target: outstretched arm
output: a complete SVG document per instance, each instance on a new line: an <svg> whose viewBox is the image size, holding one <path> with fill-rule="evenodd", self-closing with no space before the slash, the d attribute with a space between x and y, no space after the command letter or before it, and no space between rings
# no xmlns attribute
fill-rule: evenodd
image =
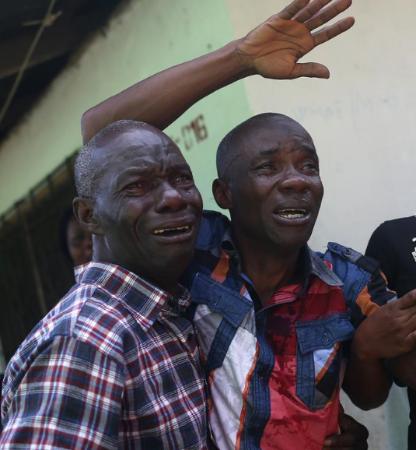
<svg viewBox="0 0 416 450"><path fill-rule="evenodd" d="M85 112L81 121L83 141L86 142L105 126L116 120L129 119L144 121L163 130L197 101L215 91L235 81L250 75L259 74L266 78L281 79L291 79L302 77L329 78L329 69L318 63L299 63L298 61L316 47L349 29L355 21L350 16L324 28L319 28L351 6L351 0L294 0L291 4L253 30L243 38L236 40L215 51L185 63L172 67L134 85Z"/></svg>

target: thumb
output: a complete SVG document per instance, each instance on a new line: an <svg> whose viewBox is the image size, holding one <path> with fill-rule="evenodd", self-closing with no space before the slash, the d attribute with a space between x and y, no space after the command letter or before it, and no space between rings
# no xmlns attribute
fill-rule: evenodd
<svg viewBox="0 0 416 450"><path fill-rule="evenodd" d="M291 74L292 78L307 77L329 79L330 75L329 69L324 65L317 63L311 62L309 63L297 63L294 68Z"/></svg>

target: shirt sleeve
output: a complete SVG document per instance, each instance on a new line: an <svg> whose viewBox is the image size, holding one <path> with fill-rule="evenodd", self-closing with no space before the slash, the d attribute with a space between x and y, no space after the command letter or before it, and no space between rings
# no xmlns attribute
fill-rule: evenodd
<svg viewBox="0 0 416 450"><path fill-rule="evenodd" d="M388 283L389 275L391 276L392 270L390 262L390 249L386 235L385 224L382 224L373 232L366 250L366 256L362 258L360 265L364 265L365 269L372 274L368 282L359 292L352 307L352 323L357 328L363 320L374 312L378 308L396 297L396 292L389 287Z"/></svg>
<svg viewBox="0 0 416 450"><path fill-rule="evenodd" d="M351 317L352 323L356 329L364 319L376 311L381 306L385 304L389 301L397 297L396 293L388 288L385 277L379 269L374 269L368 282L361 290L358 294L354 303L352 306Z"/></svg>
<svg viewBox="0 0 416 450"><path fill-rule="evenodd" d="M32 449L118 449L118 437L124 381L124 371L121 363L87 343L68 337L57 337L39 352L25 371L19 383L7 393L3 401L3 429L0 439L0 448L5 449L15 449L19 448Z"/></svg>

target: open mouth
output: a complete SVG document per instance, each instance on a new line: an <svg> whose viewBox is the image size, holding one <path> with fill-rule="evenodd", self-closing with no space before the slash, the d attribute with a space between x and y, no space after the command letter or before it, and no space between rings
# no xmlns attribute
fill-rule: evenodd
<svg viewBox="0 0 416 450"><path fill-rule="evenodd" d="M276 214L280 217L284 219L292 220L299 219L304 219L308 217L309 216L309 212L304 209L279 209Z"/></svg>
<svg viewBox="0 0 416 450"><path fill-rule="evenodd" d="M191 231L192 230L192 226L188 225L184 225L184 226L173 227L159 228L154 230L153 233L154 235L164 237L171 237L185 235Z"/></svg>

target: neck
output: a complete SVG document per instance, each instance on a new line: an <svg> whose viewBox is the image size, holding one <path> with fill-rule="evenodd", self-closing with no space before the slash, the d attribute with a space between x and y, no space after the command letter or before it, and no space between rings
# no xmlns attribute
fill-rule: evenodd
<svg viewBox="0 0 416 450"><path fill-rule="evenodd" d="M113 264L121 267L126 270L127 270L144 279L156 287L165 291L172 295L176 295L180 289L178 284L180 276L183 272L183 270L179 272L179 267L174 267L174 272L171 265L169 268L158 268L154 272L159 273L155 277L150 271L145 268L130 264L125 261L108 254L107 252L100 252L100 246L94 247L92 260L96 262Z"/></svg>
<svg viewBox="0 0 416 450"><path fill-rule="evenodd" d="M242 270L250 279L253 282L256 292L263 304L269 299L276 289L286 284L292 280L295 274L300 251L300 249L293 250L281 249L267 245L262 245L257 242L247 241L241 239L237 239L237 246L242 262Z"/></svg>

